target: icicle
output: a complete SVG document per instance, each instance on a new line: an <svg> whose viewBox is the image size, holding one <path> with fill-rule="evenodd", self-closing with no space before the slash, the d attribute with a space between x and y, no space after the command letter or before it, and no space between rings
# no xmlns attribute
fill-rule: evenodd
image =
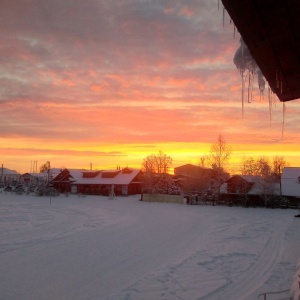
<svg viewBox="0 0 300 300"><path fill-rule="evenodd" d="M260 90L260 97L259 95L260 99L260 102L262 102L263 96L263 92L262 94Z"/></svg>
<svg viewBox="0 0 300 300"><path fill-rule="evenodd" d="M285 121L286 107L285 102L283 102L283 108L282 123L282 137L283 139L285 125Z"/></svg>
<svg viewBox="0 0 300 300"><path fill-rule="evenodd" d="M252 74L251 76L251 72L252 71L248 70L248 98L247 96L248 100L248 103L251 103L250 92L251 82Z"/></svg>
<svg viewBox="0 0 300 300"><path fill-rule="evenodd" d="M242 91L241 95L242 107L242 117L244 117L244 107L246 96L249 104L252 102L253 87L255 76L257 76L257 81L259 89L260 97L260 101L264 100L264 94L266 82L265 78L262 72L256 63L249 50L247 46L241 36L240 41L240 46L236 51L233 59L234 63L239 71L242 81ZM268 98L269 112L269 116L270 126L272 125L273 111L276 106L276 100L278 92L283 93L283 89L284 87L282 75L280 70L275 70L275 89L276 93L275 94L268 83L267 98ZM282 137L283 137L285 122L285 103L283 103L282 132ZM223 28L225 25L225 10L223 5ZM236 27L230 18L230 25L232 22L234 27L233 34L234 39L235 37Z"/></svg>
<svg viewBox="0 0 300 300"><path fill-rule="evenodd" d="M257 67L257 71L256 71L258 79L258 84L260 92L260 101L262 96L263 98L263 94L265 89L265 82L264 77L260 69L258 68Z"/></svg>
<svg viewBox="0 0 300 300"><path fill-rule="evenodd" d="M244 95L245 83L246 77L243 71L241 71L242 87L242 119L244 116Z"/></svg>
<svg viewBox="0 0 300 300"><path fill-rule="evenodd" d="M260 90L260 100L263 96L263 94L265 87L265 83L264 77L261 71L257 65L250 52L247 46L244 42L242 38L240 40L240 47L236 51L233 60L242 77L242 105L244 108L244 102L246 90L247 87L247 95L248 103L252 102L253 87L254 81L256 74L257 74L259 90Z"/></svg>
<svg viewBox="0 0 300 300"><path fill-rule="evenodd" d="M248 90L248 103L251 103L252 101L252 96L254 76L254 71L251 69L249 69L249 75Z"/></svg>
<svg viewBox="0 0 300 300"><path fill-rule="evenodd" d="M269 112L270 124L271 126L272 120L272 92L270 86L268 90L269 92Z"/></svg>
<svg viewBox="0 0 300 300"><path fill-rule="evenodd" d="M261 90L260 88L260 102L264 102L264 90Z"/></svg>
<svg viewBox="0 0 300 300"><path fill-rule="evenodd" d="M280 92L282 95L283 89L282 75L280 71L276 70L276 88L279 89L280 89Z"/></svg>

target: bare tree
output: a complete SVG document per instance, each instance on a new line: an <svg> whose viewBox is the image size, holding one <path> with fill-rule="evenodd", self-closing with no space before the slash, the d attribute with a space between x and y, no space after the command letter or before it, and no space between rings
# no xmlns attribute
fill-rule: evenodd
<svg viewBox="0 0 300 300"><path fill-rule="evenodd" d="M258 174L255 174L262 176L264 178L268 178L271 174L271 167L269 161L267 157L261 156L257 161L257 170Z"/></svg>
<svg viewBox="0 0 300 300"><path fill-rule="evenodd" d="M253 157L249 157L249 158L244 157L242 161L242 165L241 170L242 175L255 175L257 172L257 168L256 163Z"/></svg>
<svg viewBox="0 0 300 300"><path fill-rule="evenodd" d="M211 145L210 151L209 158L211 165L211 166L215 166L215 167L223 170L230 157L231 153L231 147L226 144L225 138L221 135L219 135L218 138L217 142Z"/></svg>
<svg viewBox="0 0 300 300"><path fill-rule="evenodd" d="M199 164L201 168L205 168L206 164L207 164L208 158L206 155L202 155L204 156L200 156L199 163Z"/></svg>
<svg viewBox="0 0 300 300"><path fill-rule="evenodd" d="M210 153L208 157L209 160L213 170L216 183L216 187L218 195L220 194L220 188L224 178L225 174L225 167L230 157L231 153L231 147L226 144L225 138L221 135L219 135L216 143L212 144L210 149Z"/></svg>
<svg viewBox="0 0 300 300"><path fill-rule="evenodd" d="M168 173L169 169L172 165L173 161L171 157L166 155L161 150L156 154L152 154L148 156L143 160L142 167L144 172L149 172L159 174L164 174Z"/></svg>
<svg viewBox="0 0 300 300"><path fill-rule="evenodd" d="M145 182L146 188L147 188L149 193L152 193L152 191L154 183L155 165L155 158L154 154L148 156L143 160L142 165L142 169L144 173Z"/></svg>
<svg viewBox="0 0 300 300"><path fill-rule="evenodd" d="M242 162L241 171L243 175L258 175L263 177L264 178L269 178L272 174L273 176L274 174L278 181L282 172L283 168L289 165L284 158L285 157L279 156L275 156L273 159L273 168L268 158L263 156L255 160L253 157L245 158L245 156Z"/></svg>
<svg viewBox="0 0 300 300"><path fill-rule="evenodd" d="M50 162L48 161L40 166L40 173L42 173L49 170L50 168Z"/></svg>
<svg viewBox="0 0 300 300"><path fill-rule="evenodd" d="M285 159L281 156L275 156L273 159L273 169L268 158L263 156L255 160L251 157L247 159L245 157L242 163L242 175L256 175L261 177L261 180L259 184L260 192L262 199L264 199L266 205L273 199L277 197L281 196L280 176L284 167L289 166Z"/></svg>
<svg viewBox="0 0 300 300"><path fill-rule="evenodd" d="M155 156L156 155L152 154L148 156L143 160L142 165L143 172L148 173L155 173Z"/></svg>
<svg viewBox="0 0 300 300"><path fill-rule="evenodd" d="M272 175L269 176L264 178L262 178L258 183L258 187L260 195L260 196L264 201L265 206L272 205L271 203L273 199L276 199L276 197L279 197L281 193L279 184L277 183L274 176Z"/></svg>
<svg viewBox="0 0 300 300"><path fill-rule="evenodd" d="M154 155L156 164L156 173L159 174L167 174L169 170L169 169L172 165L173 161L171 157L164 154L161 150L157 153L159 154Z"/></svg>
<svg viewBox="0 0 300 300"><path fill-rule="evenodd" d="M273 159L273 172L277 179L280 179L280 177L282 173L284 167L288 167L289 165L289 164L285 159L283 156L275 156Z"/></svg>

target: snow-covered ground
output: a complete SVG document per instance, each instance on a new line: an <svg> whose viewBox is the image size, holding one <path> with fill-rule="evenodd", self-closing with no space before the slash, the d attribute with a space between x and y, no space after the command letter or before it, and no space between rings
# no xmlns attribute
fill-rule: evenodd
<svg viewBox="0 0 300 300"><path fill-rule="evenodd" d="M72 195L68 197L61 196L54 198L42 197L1 193L0 201L0 300L17 299L27 300L77 299L134 300L193 299L224 300L257 299L259 293L267 291L276 291L290 289L298 274L297 266L300 255L300 218L294 218L298 210L283 209L247 208L203 205L195 206L161 203L152 203L137 201L141 196L120 197L110 200L106 197L89 196L83 197Z"/></svg>

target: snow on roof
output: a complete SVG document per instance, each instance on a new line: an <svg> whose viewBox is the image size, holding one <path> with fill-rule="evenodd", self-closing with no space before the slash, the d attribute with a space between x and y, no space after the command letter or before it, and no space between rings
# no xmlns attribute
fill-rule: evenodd
<svg viewBox="0 0 300 300"><path fill-rule="evenodd" d="M285 167L283 170L282 177L281 175L282 195L284 196L290 196L299 197L300 199L300 167Z"/></svg>
<svg viewBox="0 0 300 300"><path fill-rule="evenodd" d="M264 194L275 195L279 196L280 194L280 184L278 183L272 183L270 186L266 185L264 187L264 184L261 180L261 182L256 182L251 188L248 193L250 195L257 195Z"/></svg>
<svg viewBox="0 0 300 300"><path fill-rule="evenodd" d="M285 167L283 170L282 175L282 179L289 179L296 178L300 176L300 167Z"/></svg>
<svg viewBox="0 0 300 300"><path fill-rule="evenodd" d="M228 182L229 182L233 179L231 178L235 178L237 177L241 178L250 183L256 183L261 181L261 176L257 175L244 175L236 174L230 177L230 178L225 181Z"/></svg>
<svg viewBox="0 0 300 300"><path fill-rule="evenodd" d="M57 175L63 170L61 168L51 168L50 171L51 174L53 175Z"/></svg>
<svg viewBox="0 0 300 300"><path fill-rule="evenodd" d="M247 181L247 182L252 183L256 183L261 182L262 179L261 176L255 175L237 175L240 177Z"/></svg>
<svg viewBox="0 0 300 300"><path fill-rule="evenodd" d="M83 172L85 172L88 170L78 169L66 169L68 170L70 174L73 179L70 179L71 181L76 182L82 178L83 174Z"/></svg>
<svg viewBox="0 0 300 300"><path fill-rule="evenodd" d="M58 168L51 168L50 170L50 174L53 176L55 176L61 173L62 169ZM47 174L48 176L48 170L45 170L41 173L39 174ZM37 174L35 173L29 173L32 174Z"/></svg>
<svg viewBox="0 0 300 300"><path fill-rule="evenodd" d="M126 168L122 170L101 170L103 171L95 170L91 171L83 170L68 170L73 178L75 180L73 182L77 184L94 184L113 185L111 184L120 185L127 185L132 182L133 179L139 174L140 170L138 169ZM96 176L93 176L92 173L96 173Z"/></svg>
<svg viewBox="0 0 300 300"><path fill-rule="evenodd" d="M22 175L28 174L34 177L39 178L47 178L48 176L48 174L46 173L26 173Z"/></svg>
<svg viewBox="0 0 300 300"><path fill-rule="evenodd" d="M13 170L11 170L6 168L2 168L0 169L0 173L1 175L3 171L3 175L20 175L19 173Z"/></svg>

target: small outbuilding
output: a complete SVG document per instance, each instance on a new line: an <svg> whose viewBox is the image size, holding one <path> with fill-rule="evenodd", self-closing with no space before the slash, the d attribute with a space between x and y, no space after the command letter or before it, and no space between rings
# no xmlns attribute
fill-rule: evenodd
<svg viewBox="0 0 300 300"><path fill-rule="evenodd" d="M280 184L276 182L269 180L269 181L264 179L260 176L248 175L235 175L230 177L226 182L222 184L220 191L220 202L226 203L234 205L255 206L268 206L275 201L280 200Z"/></svg>
<svg viewBox="0 0 300 300"><path fill-rule="evenodd" d="M0 170L0 183L5 185L12 184L14 182L18 182L20 178L20 174L17 172L16 171L5 168L2 166Z"/></svg>
<svg viewBox="0 0 300 300"><path fill-rule="evenodd" d="M298 203L300 203L300 167L285 167L282 173L281 180L282 196L286 198L289 202L289 206L298 206Z"/></svg>

